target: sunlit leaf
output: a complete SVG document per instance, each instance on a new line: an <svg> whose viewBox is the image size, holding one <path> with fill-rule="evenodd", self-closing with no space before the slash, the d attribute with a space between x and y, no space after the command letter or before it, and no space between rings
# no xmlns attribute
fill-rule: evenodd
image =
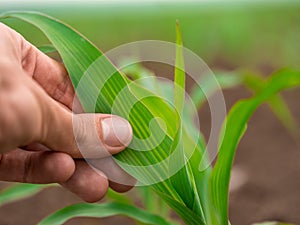
<svg viewBox="0 0 300 225"><path fill-rule="evenodd" d="M270 97L267 101L268 105L275 115L280 121L289 131L293 136L296 136L299 132L297 127L296 124L295 120L284 99L280 94L276 94L276 95ZM244 81L243 83L251 90L255 92L256 92L264 88L267 83L267 80L260 76L252 74L253 73L248 73L244 75Z"/></svg>
<svg viewBox="0 0 300 225"><path fill-rule="evenodd" d="M79 217L87 217L102 218L117 215L121 215L129 217L141 222L151 225L171 225L165 219L156 215L149 213L138 208L127 204L117 203L95 204L80 203L66 207L58 211L47 217L38 224L41 225L60 225L72 218Z"/></svg>
<svg viewBox="0 0 300 225"><path fill-rule="evenodd" d="M47 54L55 52L57 52L57 51L54 46L50 45L41 45L43 46L39 46L38 49L44 53Z"/></svg>
<svg viewBox="0 0 300 225"><path fill-rule="evenodd" d="M218 219L218 224L224 225L228 225L228 196L230 175L234 157L240 139L245 132L245 128L250 117L259 105L282 90L295 87L300 85L300 72L285 70L277 73L268 79L266 87L260 90L251 98L239 101L230 111L224 126L225 134L219 150L218 159L211 175L210 184L210 194L212 201L212 212L215 211Z"/></svg>
<svg viewBox="0 0 300 225"><path fill-rule="evenodd" d="M19 200L30 197L41 191L46 188L50 186L49 185L45 185L27 184L15 184L6 188L0 192L0 206L5 204Z"/></svg>
<svg viewBox="0 0 300 225"><path fill-rule="evenodd" d="M2 18L11 17L26 21L40 29L46 36L60 55L67 69L78 96L86 112L111 113L119 115L127 119L132 125L134 136L132 143L126 150L115 156L116 161L123 169L136 178L143 185L148 185L189 225L228 225L228 193L231 167L238 144L246 129L248 120L257 107L264 102L271 101L271 105L282 119L288 113L278 111L283 105L281 99L272 102L278 92L282 90L300 85L300 74L292 71L281 71L270 78L263 86L258 88L252 98L240 101L232 108L225 122L221 132L224 136L220 144L218 159L213 169L210 165L203 171L199 171L200 162L207 160L202 158L206 149L205 142L192 120L193 114L185 108L190 108L191 103L186 101L184 92L185 84L184 62L182 54L182 40L178 24L177 29L176 67L174 74L174 86L158 81L153 75L150 83L139 81L135 82L120 71L92 44L80 34L61 22L45 15L33 12L13 12L2 15ZM68 207L52 215L44 220L41 224L60 224L71 218L78 216L85 216L102 217L114 215L125 215L144 223L157 224L170 224L162 218L127 204L117 203L107 204L81 204ZM192 100L198 108L205 101L203 93L213 94L217 87L207 80L203 90L195 90ZM224 76L219 76L218 80L223 83L223 87L232 87L241 83L240 77L233 77L227 81ZM182 164L186 166L180 167L175 175L170 173L178 166ZM133 78L144 77L152 77L147 74L133 76ZM124 198L120 201L129 203L128 199ZM110 197L118 199L113 193Z"/></svg>
<svg viewBox="0 0 300 225"><path fill-rule="evenodd" d="M169 203L177 206L175 210L184 219L187 224L196 224L192 222L197 218L198 224L203 224L203 219L192 211L189 214L195 214L191 217L184 216L184 213L187 209L186 205L168 178L170 176L168 168L169 164L168 158L177 129L174 110L171 106L158 96L148 91L139 85L130 81L124 74L117 70L111 62L93 45L87 40L71 28L56 20L42 14L31 12L14 12L3 15L3 17L14 17L29 22L41 30L47 37L59 53L67 69L78 96L86 112L114 113L127 118L132 125L134 136L143 142L133 140L129 148L116 156L117 162L129 173L135 177L142 183L156 183L151 186L160 194L168 195ZM166 124L165 128L161 127L161 123L153 118L161 118ZM136 151L132 146L137 146L141 149L149 149L149 151ZM185 186L189 186L189 181L182 179L181 185ZM153 168L147 166L159 163L157 162L162 162L161 166ZM149 125L151 121L153 130L149 130ZM111 112L113 105L115 110ZM145 95L150 97L143 98ZM95 105L95 96L97 97ZM161 178L162 182L158 182Z"/></svg>

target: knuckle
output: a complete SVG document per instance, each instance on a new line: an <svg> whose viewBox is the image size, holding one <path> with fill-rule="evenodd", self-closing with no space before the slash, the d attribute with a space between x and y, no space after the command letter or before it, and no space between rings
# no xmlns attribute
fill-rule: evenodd
<svg viewBox="0 0 300 225"><path fill-rule="evenodd" d="M87 114L80 114L76 115L76 113L73 117L73 131L75 139L75 145L76 147L84 157L93 158L101 158L109 156L111 156L111 154L103 143L99 135L99 130L97 127L97 122L99 121L99 117L98 116L94 114L90 114L86 113Z"/></svg>
<svg viewBox="0 0 300 225"><path fill-rule="evenodd" d="M86 122L87 122L84 116L85 115L79 115L73 114L72 117L72 122L73 128L72 133L74 138L73 140L75 148L80 150L86 141L86 135L87 131L86 128Z"/></svg>
<svg viewBox="0 0 300 225"><path fill-rule="evenodd" d="M93 115L83 114L77 114L79 115L73 114L73 120L72 118L73 128L73 132L75 139L76 145L82 145L86 142L88 141L88 137L91 137L86 134L90 133L88 131L89 127L91 130L93 125L90 117Z"/></svg>
<svg viewBox="0 0 300 225"><path fill-rule="evenodd" d="M33 159L31 154L28 154L25 159L24 162L24 164L22 174L22 182L26 183L29 182L30 182L30 178L33 168Z"/></svg>

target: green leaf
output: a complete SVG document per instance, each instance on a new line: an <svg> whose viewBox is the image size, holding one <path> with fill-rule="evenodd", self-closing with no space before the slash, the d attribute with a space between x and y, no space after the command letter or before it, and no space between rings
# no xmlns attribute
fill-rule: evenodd
<svg viewBox="0 0 300 225"><path fill-rule="evenodd" d="M47 54L55 52L57 52L57 51L53 45L41 45L43 46L39 46L38 49L44 53Z"/></svg>
<svg viewBox="0 0 300 225"><path fill-rule="evenodd" d="M185 97L185 77L184 62L182 48L182 38L180 28L177 20L176 27L176 59L174 73L174 95L175 115L177 127L177 132L173 141L170 153L176 153L175 159L170 162L169 170L174 170L173 165L185 165L187 164L182 137L182 123L183 109ZM199 200L194 192L191 181L193 178L191 173L189 173L187 166L183 166L175 175L171 177L171 181L173 186L180 196L185 204L189 208L193 210L194 202ZM184 186L182 185L182 181L186 181Z"/></svg>
<svg viewBox="0 0 300 225"><path fill-rule="evenodd" d="M193 225L205 225L206 223L204 222L202 217L194 212L190 209L183 206L182 203L175 201L167 195L164 193L159 193L159 191L156 191L158 194L160 196L168 203L173 209L183 220L186 224Z"/></svg>
<svg viewBox="0 0 300 225"><path fill-rule="evenodd" d="M66 25L46 15L34 12L11 12L3 15L3 18L8 17L17 18L29 22L41 30L47 37L59 53L67 69L78 96L86 112L114 113L128 119L133 128L134 138L128 149L115 156L116 162L125 170L139 180L141 184L154 183L152 186L158 193L163 193L168 196L168 204L177 206L177 211L184 217L187 224L194 224L193 222L197 217L198 224L203 224L203 219L191 211L193 218L187 217L183 214L187 209L182 198L175 189L169 179L169 162L168 157L177 131L176 120L174 116L174 109L163 99L137 84L130 81L124 74L117 70L111 62L92 44L88 40ZM188 187L191 182L183 179L180 185ZM165 126L161 125L163 120Z"/></svg>
<svg viewBox="0 0 300 225"><path fill-rule="evenodd" d="M182 113L185 99L185 73L184 64L183 49L183 45L181 32L178 20L176 23L176 59L174 75L174 100L175 108L181 116Z"/></svg>
<svg viewBox="0 0 300 225"><path fill-rule="evenodd" d="M138 61L133 58L128 58L121 60L121 61L118 65L118 66L122 71L129 79L133 79L134 81L150 91L157 94L159 96L164 97L162 94L163 89L161 89L160 84L160 83L157 78L153 72L146 68L140 63L136 63L134 62ZM166 98L170 100L172 99L168 98Z"/></svg>
<svg viewBox="0 0 300 225"><path fill-rule="evenodd" d="M262 77L258 75L255 75L252 73L237 72L232 73L224 72L216 72L215 76L222 90L235 87L240 85L244 85L250 89L251 91L256 92L261 89L266 85L266 80ZM271 97L267 102L268 105L271 109L275 115L280 121L289 131L293 136L297 137L298 131L295 121L288 107L280 93ZM219 89L216 85L216 83L211 80L211 76L207 79L203 80L202 86L205 88L205 92L195 84L191 92L191 97L196 107L199 108L205 103L207 98L211 95L213 95L215 91ZM205 93L209 96L207 96L203 93Z"/></svg>
<svg viewBox="0 0 300 225"><path fill-rule="evenodd" d="M267 102L268 105L279 120L286 128L291 134L297 138L299 137L297 136L299 132L296 123L292 114L283 97L279 94L276 95L272 96L271 96ZM264 88L267 83L267 82L263 77L250 73L244 75L244 84L251 90L255 92L256 92Z"/></svg>
<svg viewBox="0 0 300 225"><path fill-rule="evenodd" d="M59 225L64 223L72 218L79 217L89 217L102 218L116 215L120 215L127 216L136 220L147 224L156 225L171 225L166 220L156 215L149 213L138 208L127 204L117 203L96 204L81 203L75 204L64 208L56 212L42 220L38 225Z"/></svg>
<svg viewBox="0 0 300 225"><path fill-rule="evenodd" d="M286 128L291 134L297 138L300 136L297 136L299 132L296 121L295 120L290 110L283 97L279 94L271 97L267 102L267 103L275 115L279 120Z"/></svg>
<svg viewBox="0 0 300 225"><path fill-rule="evenodd" d="M18 18L28 22L34 25L44 32L49 39L60 54L68 71L79 98L86 112L94 112L111 113L112 104L114 104L116 111L115 113L128 118L132 125L135 137L142 138L146 138L150 135L149 122L157 115L163 118L167 116L174 115L173 110L163 100L135 84L127 88L127 85L130 81L113 66L102 54L97 48L72 29L58 21L42 14L31 12L5 14L6 16ZM169 155L166 149L170 149L172 141L170 137L171 133L175 133L176 126L169 121L167 128L168 135L162 140L158 140L155 136L146 141L142 142L144 148L153 151L144 151L142 152L129 149L118 155L119 163L121 163L123 158L126 164L131 164L135 166L142 166L155 164ZM144 179L145 173L149 174L149 178L158 179L160 175L140 168L136 170L132 167L132 173L138 178ZM154 123L157 132L153 134L161 136L163 131L158 122ZM136 95L143 95L145 94L151 96L141 100L137 99ZM95 107L94 100L92 96L98 97ZM152 146L161 141L161 142L154 150ZM83 84L79 90L78 86L81 79ZM158 104L161 106L159 110L153 104ZM82 78L85 73L87 75L87 79ZM124 93L118 93L123 89L125 89ZM101 59L99 65L97 59ZM136 144L134 140L132 146ZM130 116L127 115L129 110ZM118 99L115 98L119 94ZM92 72L87 74L87 71Z"/></svg>
<svg viewBox="0 0 300 225"><path fill-rule="evenodd" d="M164 217L164 218L168 218L170 215L170 209L162 199L150 188L146 186L147 187L138 187L138 192L141 197L141 200L143 204L143 206L148 212L152 213L157 214Z"/></svg>
<svg viewBox="0 0 300 225"><path fill-rule="evenodd" d="M232 165L237 146L245 130L245 128L250 117L259 105L282 90L295 87L300 85L300 72L285 70L277 73L270 77L265 88L257 92L257 94L251 98L239 101L230 111L224 124L225 134L219 150L218 159L211 175L210 182L210 195L212 202L212 212L216 211L217 224L224 225L228 225L228 195L230 175Z"/></svg>
<svg viewBox="0 0 300 225"><path fill-rule="evenodd" d="M109 188L106 194L107 201L108 200L113 200L115 202L126 204L133 204L132 200L125 194L123 193L119 193Z"/></svg>
<svg viewBox="0 0 300 225"><path fill-rule="evenodd" d="M193 175L192 182L193 190L194 188L197 192L195 196L198 200L194 202L193 211L194 211L203 218L203 223L207 224L211 224L209 218L210 220L209 195L208 184L209 176L211 172L211 166L208 166L206 170L199 171L199 166L203 159L203 153L205 149L204 141L202 136L198 136L198 139L195 140L190 134L190 129L196 129L190 126L188 130L185 126L183 132L183 142L193 146L196 142L195 149L189 149L193 151L192 155L188 163L188 165Z"/></svg>
<svg viewBox="0 0 300 225"><path fill-rule="evenodd" d="M0 206L11 202L16 201L33 196L34 195L47 187L49 187L49 185L45 185L27 184L15 184L13 185L8 187L0 192Z"/></svg>
<svg viewBox="0 0 300 225"><path fill-rule="evenodd" d="M183 142L190 146L195 145L191 143L199 142L195 150L191 160L188 162L189 166L192 170L190 175L192 178L190 179L192 184L193 189L198 191L195 195L198 200L194 201L193 210L204 218L204 208L208 215L209 213L209 205L207 204L208 194L208 179L210 171L210 167L205 171L200 172L198 169L205 147L205 143L202 136L197 136L198 140L195 140L188 134L193 133L198 133L198 131L191 119L193 117L185 107L182 116L184 129L182 139L183 137ZM142 65L138 64L131 65L131 59L122 62L121 66L123 71L131 77L138 80L142 82L143 86L162 96L170 102L172 102L174 98L174 87L171 83L165 82L162 80L156 80L152 72L144 68ZM151 209L154 203L152 195L146 193L145 200L149 204ZM199 203L199 199L198 193L203 200ZM193 151L194 149L189 148L190 151ZM178 176L179 182L180 182L180 175ZM151 77L149 85L149 77ZM180 183L179 183L183 188L184 186ZM147 186L145 189L148 190ZM192 153L187 153L190 155Z"/></svg>
<svg viewBox="0 0 300 225"><path fill-rule="evenodd" d="M208 98L221 88L222 89L226 89L235 87L239 85L243 84L243 76L237 73L219 72L215 74L215 77L210 76L206 76L206 77L207 78L202 81L201 89L197 84L193 87L190 95L196 108L199 109L206 102ZM215 78L218 82L216 83Z"/></svg>

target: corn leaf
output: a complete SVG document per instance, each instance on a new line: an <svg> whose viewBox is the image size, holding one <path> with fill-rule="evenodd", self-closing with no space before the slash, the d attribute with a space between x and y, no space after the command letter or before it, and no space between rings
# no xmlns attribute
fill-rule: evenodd
<svg viewBox="0 0 300 225"><path fill-rule="evenodd" d="M88 79L84 79L82 88L76 92L86 112L95 112L110 113L113 100L119 110L118 115L127 114L126 105L132 106L131 101L135 104L128 118L131 123L133 128L134 135L140 138L145 138L149 135L150 131L145 129L154 117L148 108L152 108L160 116L174 116L173 110L159 98L157 98L151 93L145 93L151 97L136 102L136 95L144 94L146 90L140 87L135 84L130 87L130 90L126 89L122 95L118 100L115 99L118 92L128 84L129 80L118 71L114 67L105 57L102 57L103 61L99 64L93 64L102 54L98 49L72 29L61 23L47 16L38 13L28 12L23 13L12 13L8 16L21 19L31 23L43 31L60 54L65 64L74 85L77 89L80 80L89 67L92 67L92 74L88 74ZM160 161L169 154L164 149L170 149L172 139L167 135L162 142L157 148L150 152L140 152L127 149L124 153L119 155L118 159L127 158L126 163L130 164L139 163L135 165L151 165ZM167 127L169 133L175 133L175 128L173 124ZM95 109L92 95L99 96ZM147 142L143 142L143 144L157 143L155 137ZM158 133L162 135L162 130L159 125L155 123ZM162 106L159 110L152 106L153 102ZM151 173L158 177L153 177L154 180L160 177L159 174ZM139 171L131 171L138 177ZM94 84L100 84L101 90ZM151 174L148 170L143 172ZM144 174L141 178L148 177ZM148 146L137 146L140 147L150 147ZM151 145L149 150L153 150ZM134 95L131 91L135 91ZM123 116L128 117L128 115Z"/></svg>
<svg viewBox="0 0 300 225"><path fill-rule="evenodd" d="M221 72L216 72L215 76L222 90L235 87L240 85L244 85L250 89L251 91L256 92L261 89L266 85L266 81L263 77L249 73L233 72L235 73ZM266 102L274 114L293 136L298 137L297 135L299 132L296 125L295 121L283 97L279 93L269 98L270 99ZM207 96L204 94L203 90L198 87L198 85L194 86L191 92L191 97L196 107L199 108L205 103L207 98L215 92L220 87L216 87L215 82L212 82L210 78L203 80L202 86L205 88L205 92Z"/></svg>
<svg viewBox="0 0 300 225"><path fill-rule="evenodd" d="M270 99L266 102L272 111L279 120L286 128L291 134L297 138L298 130L296 123L292 114L283 97L279 94L278 94L268 98ZM244 81L243 83L251 90L255 92L259 91L259 90L264 88L267 83L267 81L262 77L257 75L251 74L245 74L244 77Z"/></svg>
<svg viewBox="0 0 300 225"><path fill-rule="evenodd" d="M156 191L161 198L182 218L186 224L191 225L199 225L206 224L203 220L203 218L190 209L185 207L183 207L182 203L177 202L179 201L174 201L174 200L164 193L160 193L159 191Z"/></svg>
<svg viewBox="0 0 300 225"><path fill-rule="evenodd" d="M182 50L183 46L181 33L178 21L177 20L176 27L176 59L174 71L174 96L175 114L175 118L178 118L176 122L177 126L177 131L172 145L170 154L174 152L178 148L175 160L171 161L169 168L171 170L173 169L172 165L175 163L181 165L186 165L187 161L185 154L184 147L188 147L183 145L182 134L182 124L183 108L185 100L185 78L184 63L183 54ZM173 176L171 178L172 185L181 197L186 206L193 210L194 202L199 201L195 194L191 183L191 179L193 180L192 174L188 172L188 167L184 166ZM187 181L184 187L182 184L182 180Z"/></svg>
<svg viewBox="0 0 300 225"><path fill-rule="evenodd" d="M215 74L215 77L210 76L206 76L204 80L203 78L202 84L200 89L197 83L192 89L191 94L191 98L197 109L201 108L202 105L206 102L208 98L221 88L224 89L232 88L237 86L243 84L243 76L240 76L240 74L224 72L219 72ZM220 86L215 85L217 84L215 80L216 79L219 85Z"/></svg>
<svg viewBox="0 0 300 225"><path fill-rule="evenodd" d="M184 67L183 46L182 37L180 29L179 23L177 20L176 25L176 60L174 72L174 101L175 107L181 116L182 113L185 99L185 72Z"/></svg>
<svg viewBox="0 0 300 225"><path fill-rule="evenodd" d="M130 196L124 195L126 194L115 192L114 190L110 189L109 188L106 194L106 199L110 201L111 200L115 202L126 204L133 204L133 201L128 197Z"/></svg>
<svg viewBox="0 0 300 225"><path fill-rule="evenodd" d="M217 224L224 225L228 225L228 195L230 175L232 165L237 146L245 130L248 121L253 113L259 105L282 90L295 87L300 85L300 73L287 70L283 70L270 77L265 88L257 92L257 93L254 97L244 100L239 101L230 111L224 126L224 137L219 150L218 159L211 175L210 180L210 195L212 202L212 212L216 211Z"/></svg>
<svg viewBox="0 0 300 225"><path fill-rule="evenodd" d="M203 218L205 224L209 224L210 218L209 197L208 182L211 171L211 166L209 166L204 170L200 172L199 167L203 159L203 152L205 151L205 147L204 142L202 136L199 136L196 140L189 135L189 131L185 127L183 130L183 142L193 146L196 142L195 149L189 149L194 151L188 162L188 165L191 170L193 178L191 178L193 188L197 191L195 197L198 200L194 202L193 212L194 211ZM194 127L190 126L189 129L197 129Z"/></svg>
<svg viewBox="0 0 300 225"><path fill-rule="evenodd" d="M157 78L153 72L146 68L140 63L136 63L136 62L135 58L128 58L121 60L121 61L117 66L128 77L134 80L134 81L150 91L151 91L159 96L164 97L161 92L163 91L160 87L159 83L160 83Z"/></svg>
<svg viewBox="0 0 300 225"><path fill-rule="evenodd" d="M198 171L198 165L200 164L205 147L205 143L204 139L200 134L194 138L189 133L199 133L192 120L193 116L193 111L188 107L184 107L183 112L181 116L183 128L182 139L183 143L185 143L189 146L185 146L185 150L190 151L195 151L192 153L188 152L188 155L192 155L187 165L191 170L190 175L189 173L192 188L196 191L193 197L194 199L193 204L193 211L197 212L203 219L205 216L204 210L208 216L209 214L209 204L207 204L208 196L208 179L210 171L210 167L205 171ZM131 77L142 83L144 87L155 92L157 94L168 100L168 102L172 102L175 96L174 91L174 87L171 83L156 79L156 78L152 72L146 69L140 64L131 65L131 59L123 60L121 64L122 70ZM194 146L197 142L196 149L189 148L190 146ZM183 68L185 65L179 65L177 60L177 66ZM190 102L186 102L184 106L189 106ZM180 176L178 176L178 185L180 185ZM181 43L177 41L177 46ZM177 59L181 54L177 54ZM176 28L179 29L178 23ZM183 60L179 60L179 62L183 62ZM177 35L180 34L177 30ZM181 36L179 40L182 40ZM173 185L176 183L172 183Z"/></svg>
<svg viewBox="0 0 300 225"><path fill-rule="evenodd" d="M174 110L171 106L158 96L137 84L130 81L124 74L117 70L111 62L93 45L88 40L66 25L46 15L34 12L11 12L3 15L2 18L10 17L17 18L32 24L41 30L47 37L59 53L67 69L78 96L86 112L91 112L112 113L120 115L129 120L133 128L134 138L127 150L115 156L119 165L143 184L150 184L159 194L163 193L168 200L169 205L177 206L173 209L184 219L187 224L204 224L202 217L190 210L188 216L186 216L187 206L168 178L170 176L168 168L171 160L167 160L177 131L176 120L174 116ZM189 186L189 180L182 179L181 186ZM165 127L161 126L161 121L154 118L161 118L165 123ZM151 130L149 127L151 122ZM197 223L193 222L197 219Z"/></svg>
<svg viewBox="0 0 300 225"><path fill-rule="evenodd" d="M38 225L59 225L64 223L72 218L79 217L87 217L102 218L116 215L120 215L127 216L141 222L152 225L171 225L166 220L156 215L149 213L138 208L127 204L117 203L96 204L81 203L68 206L56 212L42 220Z"/></svg>
<svg viewBox="0 0 300 225"><path fill-rule="evenodd" d="M6 188L0 192L0 206L1 206L8 203L20 200L26 198L30 197L41 191L47 187L49 187L49 185L45 185L27 184L15 184Z"/></svg>
<svg viewBox="0 0 300 225"><path fill-rule="evenodd" d="M271 77L263 88L259 89L252 98L240 101L231 110L224 124L222 132L224 136L220 145L218 159L213 169L209 165L205 171L199 171L199 166L206 148L203 138L192 123L190 111L186 111L184 95L185 76L184 71L184 63L182 55L182 40L180 34L179 26L177 26L177 35L176 68L174 78L175 86L171 88L173 96L168 93L163 93L169 101L173 98L175 107L153 92L168 85L153 80L156 86L145 88L143 82L133 82L120 71L93 45L85 38L66 25L48 16L33 12L12 12L4 14L1 18L12 17L17 18L28 22L39 28L48 38L60 55L68 71L77 94L86 112L113 113L127 118L133 127L134 138L127 150L115 156L116 162L125 170L133 176L137 178L140 184L150 185L159 196L167 202L188 225L228 225L228 195L230 172L237 146L246 129L247 122L256 108L265 101L269 100L281 90L300 85L300 74L292 71L282 71ZM109 215L123 214L134 218L145 219L144 212L130 206L121 207L121 202L101 205L84 204L72 206L49 217L45 222L65 221L70 218L80 215L95 216L101 217ZM169 179L170 173L178 162L187 164ZM236 84L239 80L234 80L226 84L228 86ZM152 223L156 224L157 220L147 214L151 219ZM201 96L197 101L201 104L203 101ZM165 224L161 220L159 224Z"/></svg>
<svg viewBox="0 0 300 225"><path fill-rule="evenodd" d="M43 46L39 46L38 49L44 53L47 54L55 52L57 52L57 51L53 45L41 45Z"/></svg>

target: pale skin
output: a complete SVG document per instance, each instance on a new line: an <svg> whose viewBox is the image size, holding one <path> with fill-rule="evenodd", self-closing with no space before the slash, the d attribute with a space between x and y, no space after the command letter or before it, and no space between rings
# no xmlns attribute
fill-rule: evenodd
<svg viewBox="0 0 300 225"><path fill-rule="evenodd" d="M85 149L91 152L97 152L93 156L107 167L105 171L111 171L124 179L130 180L134 183L133 179L111 161L109 155L117 153L125 149L132 139L132 131L130 125L124 120L116 116L101 114L84 115L64 65L43 54L28 42L19 34L0 22L0 104L1 108L0 115L0 180L7 181L30 183L58 183L88 202L95 202L104 197L109 186L115 190L121 192L129 190L131 186L119 184L108 180L107 175L102 171L97 172L88 165L82 158L82 147L79 149L74 137L79 139L83 147L96 145L89 137L90 124L96 124L95 129L102 144L98 149ZM110 131L107 139L107 128L101 125L106 118L121 121L123 125L117 139Z"/></svg>

